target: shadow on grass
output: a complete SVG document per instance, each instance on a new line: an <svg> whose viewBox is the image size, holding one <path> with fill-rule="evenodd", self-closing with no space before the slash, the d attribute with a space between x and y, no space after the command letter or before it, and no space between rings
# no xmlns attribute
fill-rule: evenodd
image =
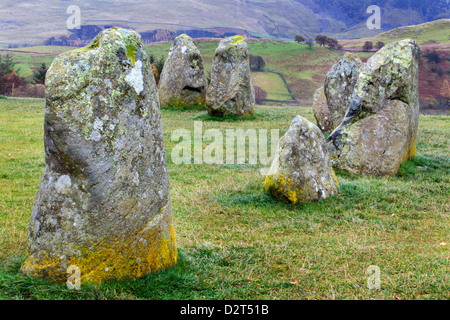
<svg viewBox="0 0 450 320"><path fill-rule="evenodd" d="M161 106L161 110L176 111L199 111L206 110L206 106L204 105L198 105L190 106L183 105L179 106Z"/></svg>
<svg viewBox="0 0 450 320"><path fill-rule="evenodd" d="M247 121L251 121L259 119L261 117L258 113L252 116L247 116L241 117L229 115L222 117L218 117L212 116L207 113L206 113L198 115L192 118L193 120L202 121L206 121L227 122L234 122Z"/></svg>
<svg viewBox="0 0 450 320"><path fill-rule="evenodd" d="M230 115L222 117L217 117L211 116L207 113L204 113L191 118L192 120L203 121L228 122L232 122L251 121L257 120L266 121L271 121L283 119L288 119L289 123L286 124L289 125L290 121L289 122L290 117L280 114L275 114L263 112L264 113L257 113L252 116L245 116L241 117L235 116ZM283 134L288 129L284 128Z"/></svg>

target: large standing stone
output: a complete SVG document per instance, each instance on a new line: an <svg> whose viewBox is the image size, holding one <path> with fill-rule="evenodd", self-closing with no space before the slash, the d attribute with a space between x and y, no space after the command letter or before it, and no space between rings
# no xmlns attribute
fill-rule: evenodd
<svg viewBox="0 0 450 320"><path fill-rule="evenodd" d="M359 74L361 68L363 64L357 55L353 53L346 53L342 59L332 67L325 77L324 86L324 92L326 97L327 103L331 117L330 124L331 131L338 127L342 121L348 108L348 105L355 87Z"/></svg>
<svg viewBox="0 0 450 320"><path fill-rule="evenodd" d="M313 108L314 116L318 125L323 132L329 132L331 129L331 115L330 110L328 106L323 86L316 90L314 95L313 102Z"/></svg>
<svg viewBox="0 0 450 320"><path fill-rule="evenodd" d="M329 161L328 156L324 149L325 143L324 135L318 127L306 119L300 116L296 116L292 122L289 129L286 133L279 141L276 154L264 184L265 189L274 196L288 203L295 204L300 202L315 201L326 198L339 192L338 186L339 184Z"/></svg>
<svg viewBox="0 0 450 320"><path fill-rule="evenodd" d="M392 100L387 102L385 107L376 114L371 114L352 125L343 129L346 135L344 144L337 160L336 166L340 169L356 174L359 173L369 173L379 175L395 175L397 172L401 163L407 160L414 151L410 149L408 138L412 118L411 113L412 111L407 104L399 100Z"/></svg>
<svg viewBox="0 0 450 320"><path fill-rule="evenodd" d="M380 175L395 175L401 163L415 156L415 146L419 115L418 82L418 63L420 48L414 40L408 39L386 45L378 52L368 60L366 64L362 67L345 116L341 124L332 133L328 139L328 148L333 155L333 161L337 167L356 173Z"/></svg>
<svg viewBox="0 0 450 320"><path fill-rule="evenodd" d="M46 84L46 101L44 126L45 160L46 165L32 211L29 232L29 256L21 268L21 272L37 277L43 277L57 281L65 281L69 275L65 273L68 266L73 265L80 267L82 281L99 282L106 279L136 278L149 272L173 265L177 258L176 240L173 226L166 159L157 89L148 58L139 35L134 31L113 28L103 31L85 48L61 54L55 59L47 73Z"/></svg>
<svg viewBox="0 0 450 320"><path fill-rule="evenodd" d="M227 115L240 116L249 116L255 114L255 96L254 89L251 82L247 39L242 36L235 36L224 39L220 42L215 54L212 67L210 84L207 92L206 101L208 112L211 116L217 116L222 117Z"/></svg>
<svg viewBox="0 0 450 320"><path fill-rule="evenodd" d="M200 51L189 36L182 34L175 39L170 50L162 71L159 84L159 93L161 105L177 106L182 105L190 106L194 105L205 104L205 100L207 87L207 80L205 76L202 57Z"/></svg>

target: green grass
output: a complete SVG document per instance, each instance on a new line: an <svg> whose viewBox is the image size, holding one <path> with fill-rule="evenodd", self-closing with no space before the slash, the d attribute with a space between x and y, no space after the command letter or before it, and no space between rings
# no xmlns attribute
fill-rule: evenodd
<svg viewBox="0 0 450 320"><path fill-rule="evenodd" d="M193 121L203 121L203 131L216 127L223 131L234 128L278 128L283 135L296 113L314 120L311 108L280 106L276 107L258 106L256 117L250 121L211 121L203 110L162 110L162 116L173 210L180 259L174 268L157 272L138 280L104 283L100 285L82 284L81 290L70 291L64 286L20 275L18 269L26 255L27 231L31 209L44 166L43 125L43 99L1 99L0 104L0 299L449 299L449 255L450 240L449 197L450 146L447 138L450 132L450 117L422 116L420 120L416 157L402 165L397 177L370 177L337 172L341 188L341 194L322 201L291 206L274 199L263 191L264 177L259 174L259 165L174 165L171 160L171 151L177 143L170 140L172 132L180 127L193 131ZM375 264L381 268L381 290L368 290L366 268Z"/></svg>
<svg viewBox="0 0 450 320"><path fill-rule="evenodd" d="M252 84L255 86L258 86L268 93L266 99L281 100L283 101L288 100L286 101L293 100L287 88L280 75L272 73L262 72L252 72L251 77Z"/></svg>
<svg viewBox="0 0 450 320"><path fill-rule="evenodd" d="M56 55L34 55L29 53L19 52L17 53L1 51L0 49L0 55L5 56L3 55L9 54L13 56L13 60L16 64L16 68L20 77L24 77L29 83L32 79L32 76L35 68L38 68L42 63L46 63L47 67L49 67L54 59Z"/></svg>

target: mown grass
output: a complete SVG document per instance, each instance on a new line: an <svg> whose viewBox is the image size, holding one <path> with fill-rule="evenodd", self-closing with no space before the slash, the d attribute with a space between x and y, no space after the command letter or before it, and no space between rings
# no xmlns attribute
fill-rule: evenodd
<svg viewBox="0 0 450 320"><path fill-rule="evenodd" d="M322 201L291 206L274 199L263 191L264 177L259 174L259 165L195 165L191 164L175 165L171 159L171 151L178 142L171 140L173 130L181 128L193 131L193 121L202 121L203 130L214 128L223 130L235 128L280 129L280 135L284 133L295 115L300 114L313 121L311 108L280 106L257 106L257 117L250 121L211 121L204 110L171 110L163 108L162 115L173 209L180 259L174 268L157 272L138 280L108 282L100 285L82 284L81 290L69 291L66 286L35 279L18 274L19 267L26 255L27 231L31 209L44 166L43 129L43 99L1 99L0 104L0 299L445 299L449 299L449 248L450 244L449 191L450 150L447 138L450 130L449 117L423 116L420 121L416 158L402 165L398 176L381 178L337 173L341 188L341 194ZM381 268L381 290L368 290L366 270L372 264Z"/></svg>

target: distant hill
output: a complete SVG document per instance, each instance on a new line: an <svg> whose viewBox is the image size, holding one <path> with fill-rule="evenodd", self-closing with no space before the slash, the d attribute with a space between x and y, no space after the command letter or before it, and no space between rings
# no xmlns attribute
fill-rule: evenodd
<svg viewBox="0 0 450 320"><path fill-rule="evenodd" d="M387 32L382 33L376 36L375 39L380 39L388 41L397 41L402 39L409 38L416 40L418 43L422 44L430 41L442 43L446 42L450 42L450 19L442 19L431 22L411 26L407 26L393 29Z"/></svg>
<svg viewBox="0 0 450 320"><path fill-rule="evenodd" d="M381 41L387 44L388 43L408 38L416 40L421 46L422 50L435 49L446 51L450 51L450 19L442 19L421 24L396 28L391 30L374 36L357 39L351 39L341 40L340 43L344 46L344 50L349 50L353 51L361 49L365 41L371 41L374 43Z"/></svg>
<svg viewBox="0 0 450 320"><path fill-rule="evenodd" d="M428 22L438 19L450 18L450 1L446 0L423 1L419 0L255 0L182 0L152 0L79 0L75 1L63 0L1 0L0 5L0 43L9 44L41 44L50 37L58 37L64 34L70 36L66 26L68 5L79 5L81 12L82 25L116 25L127 26L141 32L152 32L158 29L174 32L178 30L192 30L208 32L222 28L238 29L257 36L291 39L297 34L312 37L321 32L341 39L372 36L397 27ZM370 30L365 26L369 15L366 11L369 5L379 5L382 11L381 30Z"/></svg>
<svg viewBox="0 0 450 320"><path fill-rule="evenodd" d="M382 41L386 43L406 38L413 38L420 44L423 55L419 65L419 92L422 112L437 112L441 110L448 110L449 106L444 106L441 97L443 84L450 79L450 40L448 30L450 30L450 18L418 25L399 28L371 37L362 39L340 40L345 50L356 51L361 51L364 41ZM325 76L332 66L342 58L344 52L315 45L311 50L306 44L299 44L293 41L279 41L268 39L249 39L249 54L262 56L266 64L266 70L282 73L295 96L304 105L310 105L315 90L323 85ZM50 65L55 56L62 52L74 49L69 47L40 46L36 47L9 49L0 49L0 55L11 54L20 71L19 75L30 81L32 77L32 70L39 66L43 62ZM267 92L270 98L279 99L281 95L284 101L286 89L279 86L280 82L278 77L273 77L268 73L253 73L253 80ZM196 43L202 53L205 69L209 73L219 39L198 39ZM158 59L167 57L172 41L146 43L147 52ZM162 31L144 36L149 39L153 36L176 36ZM357 55L366 62L373 52L358 52ZM222 33L230 32L231 29L220 29L213 32ZM431 57L439 55L439 62Z"/></svg>

